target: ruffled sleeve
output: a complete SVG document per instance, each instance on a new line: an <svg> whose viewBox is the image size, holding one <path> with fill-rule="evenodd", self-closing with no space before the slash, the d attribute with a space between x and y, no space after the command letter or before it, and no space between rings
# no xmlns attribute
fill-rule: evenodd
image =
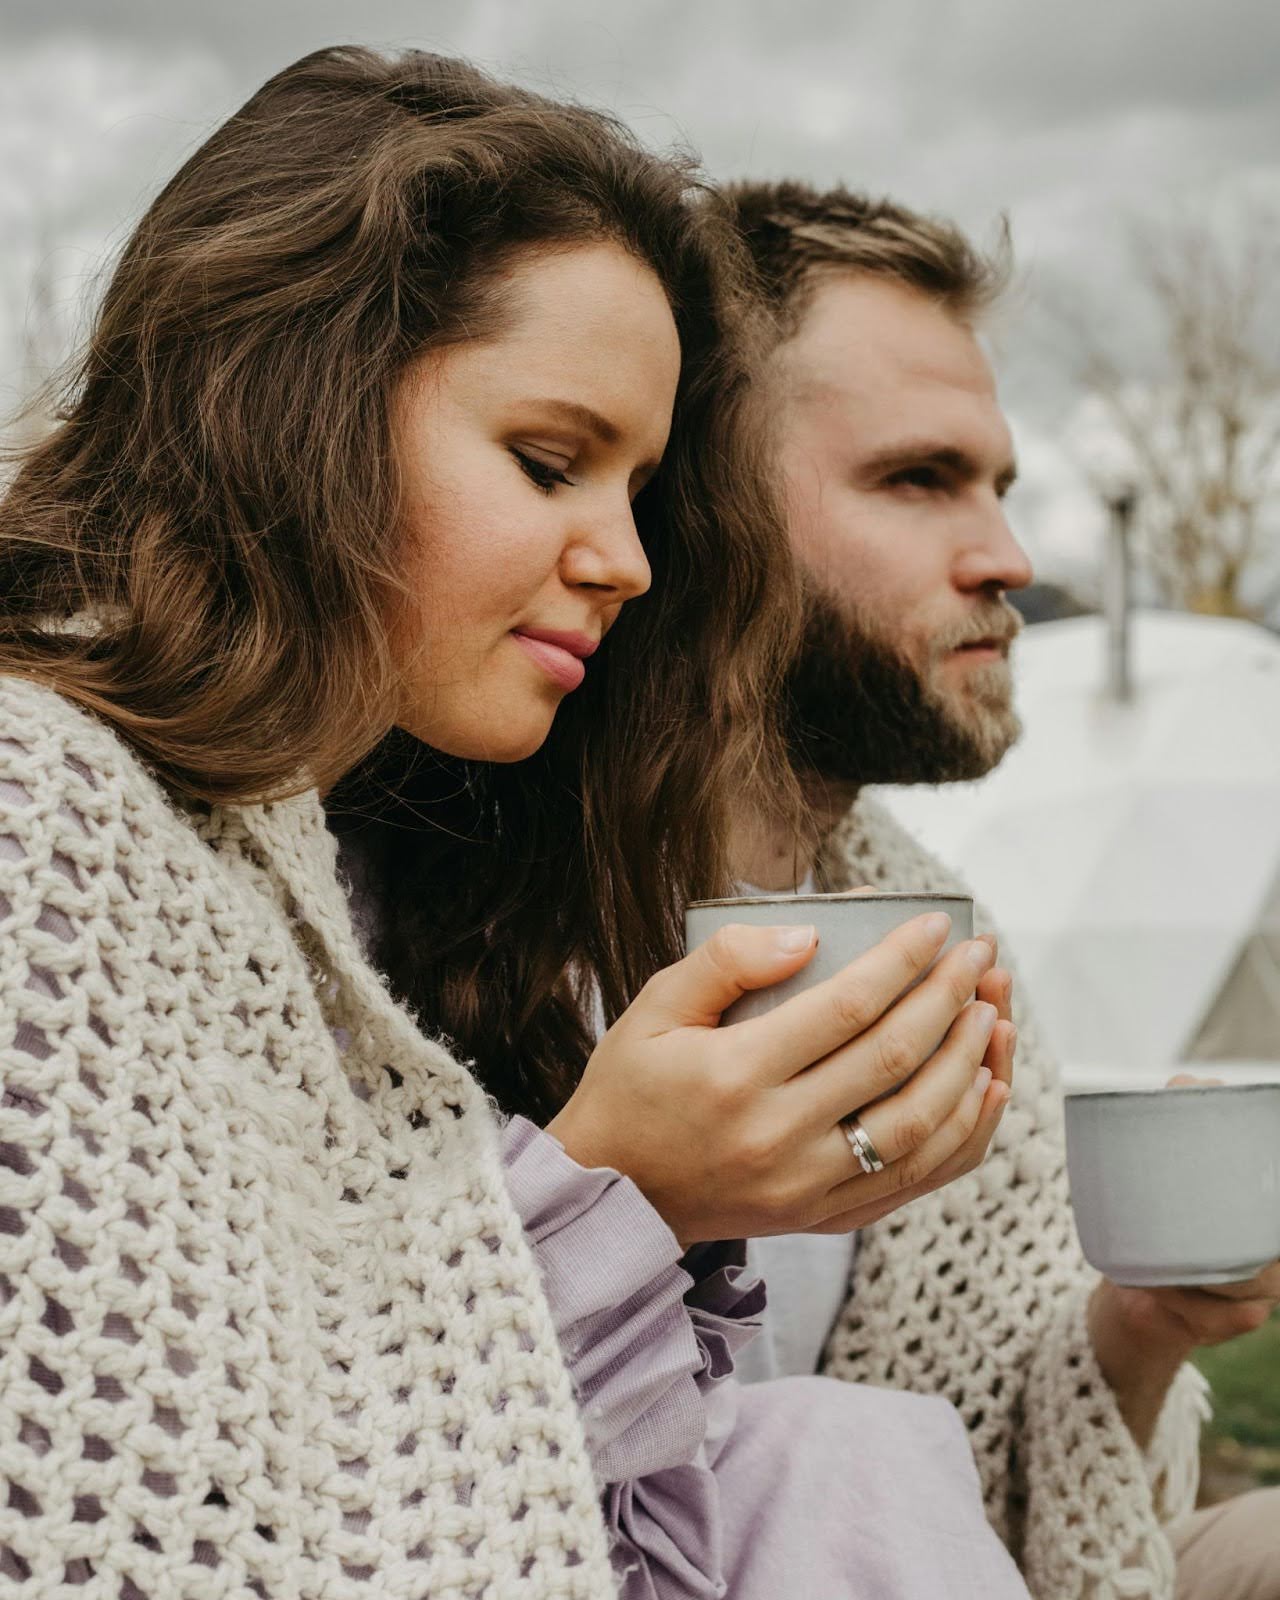
<svg viewBox="0 0 1280 1600"><path fill-rule="evenodd" d="M725 1591L718 1496L707 1447L733 1430L738 1394L731 1378L735 1352L757 1332L766 1301L762 1282L747 1275L742 1243L700 1245L682 1260L677 1239L632 1182L612 1170L580 1168L552 1136L517 1117L504 1131L503 1155L510 1192L534 1251L581 1413L626 1600L717 1600Z"/></svg>

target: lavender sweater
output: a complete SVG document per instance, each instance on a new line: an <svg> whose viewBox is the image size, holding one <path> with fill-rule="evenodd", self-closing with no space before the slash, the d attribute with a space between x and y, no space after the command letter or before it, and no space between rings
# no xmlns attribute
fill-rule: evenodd
<svg viewBox="0 0 1280 1600"><path fill-rule="evenodd" d="M747 1273L742 1243L702 1245L681 1258L677 1240L632 1182L613 1171L578 1167L553 1137L517 1117L505 1129L503 1153L510 1191L536 1254L565 1358L578 1396L625 1600L1026 1600L1027 1591L1009 1555L985 1520L969 1441L957 1413L944 1401L805 1376L742 1387L733 1377L735 1353L756 1333L765 1304L764 1285Z"/></svg>

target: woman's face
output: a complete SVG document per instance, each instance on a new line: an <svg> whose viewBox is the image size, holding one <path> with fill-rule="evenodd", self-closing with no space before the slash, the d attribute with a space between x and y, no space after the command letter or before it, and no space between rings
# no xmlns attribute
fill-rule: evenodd
<svg viewBox="0 0 1280 1600"><path fill-rule="evenodd" d="M681 359L677 334L665 295L654 273L617 245L600 243L528 254L508 275L506 317L498 334L429 354L412 368L396 394L392 437L405 486L405 527L410 565L410 601L402 635L403 696L399 724L435 749L459 757L504 762L522 760L543 744L562 699L592 670L589 658L627 601L647 590L651 572L632 517L632 501L661 459L669 431Z"/></svg>

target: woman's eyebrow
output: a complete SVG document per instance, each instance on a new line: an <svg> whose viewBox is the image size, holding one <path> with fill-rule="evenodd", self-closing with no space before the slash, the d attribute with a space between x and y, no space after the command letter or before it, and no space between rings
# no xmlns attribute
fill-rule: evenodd
<svg viewBox="0 0 1280 1600"><path fill-rule="evenodd" d="M548 397L527 401L529 407L557 414L561 419L584 428L605 445L614 445L621 439L621 433L616 425L590 407L578 402Z"/></svg>

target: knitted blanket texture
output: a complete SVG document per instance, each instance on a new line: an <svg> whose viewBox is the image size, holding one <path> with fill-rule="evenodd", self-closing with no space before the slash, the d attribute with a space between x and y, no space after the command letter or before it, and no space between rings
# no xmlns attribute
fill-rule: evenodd
<svg viewBox="0 0 1280 1600"><path fill-rule="evenodd" d="M45 688L0 678L0 1591L18 1597L328 1600L599 1600L614 1593L603 1525L577 1411L531 1252L503 1183L493 1113L465 1068L420 1033L359 955L317 797L183 815L116 736Z"/></svg>
<svg viewBox="0 0 1280 1600"><path fill-rule="evenodd" d="M133 1600L257 1595L262 1600L602 1600L614 1592L603 1525L577 1410L530 1249L503 1182L493 1112L465 1068L418 1030L360 955L318 798L183 814L115 734L44 687L0 679L0 1588L22 1600L66 1594ZM897 1213L863 1234L853 1292L828 1346L825 1369L839 1377L948 1396L969 1426L992 1520L1018 1555L1037 1600L1168 1600L1174 1569L1160 1523L1191 1509L1203 1388L1189 1368L1178 1378L1145 1461L1134 1446L1089 1347L1083 1316L1091 1284L1068 1213L1057 1075L1020 996L1016 1091L990 1159L978 1173ZM865 799L842 828L823 867L826 885L953 889L956 882Z"/></svg>
<svg viewBox="0 0 1280 1600"><path fill-rule="evenodd" d="M975 1173L898 1211L861 1233L852 1290L824 1354L823 1370L839 1378L946 1396L957 1407L970 1432L990 1519L1015 1554L1036 1600L1172 1600L1174 1557L1161 1527L1194 1509L1200 1428L1207 1411L1204 1382L1189 1364L1175 1380L1145 1458L1139 1453L1092 1351L1086 1324L1087 1303L1097 1277L1082 1258L1069 1205L1059 1073L1015 980L1014 1019L1019 1032L1013 1096L985 1164ZM865 884L886 890L952 892L966 887L925 851L869 796L863 795L832 837L818 871L823 889ZM980 932L992 923L979 906L975 917ZM1001 964L1011 968L1010 952L1002 947Z"/></svg>

